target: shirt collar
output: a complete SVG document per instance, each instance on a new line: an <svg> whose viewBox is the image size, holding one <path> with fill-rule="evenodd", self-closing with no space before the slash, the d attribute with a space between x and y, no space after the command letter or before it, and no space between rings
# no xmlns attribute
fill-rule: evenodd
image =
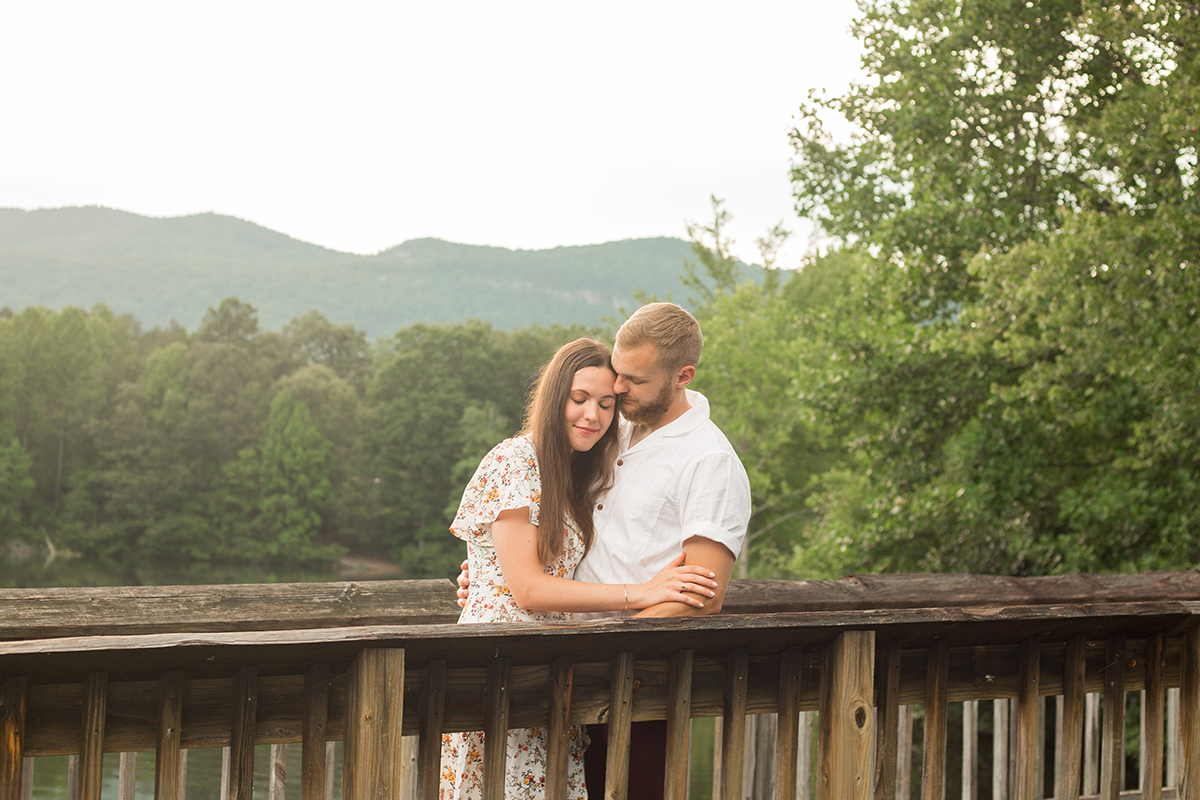
<svg viewBox="0 0 1200 800"><path fill-rule="evenodd" d="M629 447L633 426L623 418L620 421L620 450L622 454L630 450L638 451L647 450L659 446L665 438L682 436L688 434L710 419L710 408L707 399L696 391L685 389L686 396L690 407L684 414L666 425L650 433L633 448Z"/></svg>

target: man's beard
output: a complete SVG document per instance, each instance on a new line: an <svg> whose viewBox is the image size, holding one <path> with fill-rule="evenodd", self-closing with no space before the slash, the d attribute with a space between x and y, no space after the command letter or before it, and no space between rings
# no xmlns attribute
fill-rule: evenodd
<svg viewBox="0 0 1200 800"><path fill-rule="evenodd" d="M632 409L626 399L627 395L620 395L619 408L622 416L631 423L636 425L645 424L654 424L669 410L673 397L673 387L668 383L654 399L648 402L638 403Z"/></svg>

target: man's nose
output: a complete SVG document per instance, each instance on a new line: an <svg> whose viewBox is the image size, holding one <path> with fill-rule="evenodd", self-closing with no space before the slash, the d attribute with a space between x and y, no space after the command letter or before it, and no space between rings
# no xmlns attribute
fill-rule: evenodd
<svg viewBox="0 0 1200 800"><path fill-rule="evenodd" d="M619 394L623 394L627 392L629 387L628 386L621 376L618 376L614 384L614 393Z"/></svg>

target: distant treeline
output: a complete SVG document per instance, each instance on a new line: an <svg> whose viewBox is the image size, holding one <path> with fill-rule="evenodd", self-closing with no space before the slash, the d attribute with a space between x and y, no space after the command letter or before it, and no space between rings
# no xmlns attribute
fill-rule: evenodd
<svg viewBox="0 0 1200 800"><path fill-rule="evenodd" d="M458 551L446 531L447 513L480 456L519 425L528 380L559 344L588 331L558 327L500 331L481 321L442 326L417 324L369 347L364 331L333 324L316 311L297 318L277 332L259 330L254 307L231 298L209 311L194 334L177 327L143 331L136 321L99 306L91 310L29 308L0 318L0 546L51 541L56 548L110 562L317 564L332 562L345 548L399 558L409 577L448 573Z"/></svg>

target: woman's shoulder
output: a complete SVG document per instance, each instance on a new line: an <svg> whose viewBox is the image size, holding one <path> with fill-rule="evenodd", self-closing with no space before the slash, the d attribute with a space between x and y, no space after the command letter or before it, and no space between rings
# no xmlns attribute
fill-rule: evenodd
<svg viewBox="0 0 1200 800"><path fill-rule="evenodd" d="M531 439L527 434L506 439L495 446L484 458L484 463L498 464L515 461L526 463L535 468L537 463L536 452Z"/></svg>

